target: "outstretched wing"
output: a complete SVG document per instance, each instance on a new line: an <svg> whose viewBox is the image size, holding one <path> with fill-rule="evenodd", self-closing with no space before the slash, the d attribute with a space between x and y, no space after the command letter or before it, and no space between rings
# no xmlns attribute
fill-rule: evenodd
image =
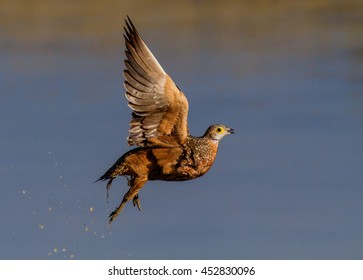
<svg viewBox="0 0 363 280"><path fill-rule="evenodd" d="M184 94L177 87L169 76L165 72L146 45L129 18L126 21L125 33L126 53L127 58L125 62L126 69L124 70L126 95L129 107L133 110L128 139L128 145L169 147L179 145L184 143L189 133L187 124L188 106L188 102Z"/></svg>

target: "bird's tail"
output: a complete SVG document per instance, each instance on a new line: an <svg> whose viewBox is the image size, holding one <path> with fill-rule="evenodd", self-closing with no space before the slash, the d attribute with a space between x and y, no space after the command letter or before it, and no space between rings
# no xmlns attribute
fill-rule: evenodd
<svg viewBox="0 0 363 280"><path fill-rule="evenodd" d="M123 156L117 160L100 178L95 181L95 182L102 181L110 180L108 183L109 186L115 177L120 176L124 175L125 176L130 175L129 172L129 170L126 165L124 160L124 156Z"/></svg>

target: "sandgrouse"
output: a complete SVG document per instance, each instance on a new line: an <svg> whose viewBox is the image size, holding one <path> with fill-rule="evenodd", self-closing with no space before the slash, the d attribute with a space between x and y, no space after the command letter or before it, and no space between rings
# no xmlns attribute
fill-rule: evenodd
<svg viewBox="0 0 363 280"><path fill-rule="evenodd" d="M96 181L108 179L107 192L110 188L113 180L118 176L125 176L128 180L129 189L123 198L120 204L110 215L109 223L115 219L128 201L133 199L133 204L141 210L138 193L148 180L181 181L193 179L202 176L210 169L216 157L219 142L225 135L234 133L233 129L221 124L211 125L201 137L194 137L190 135L187 122L188 110L188 102L182 91L175 85L173 81L160 65L142 39L131 20L127 17L125 29L126 58L124 74L125 80L124 84L129 107L133 110L127 142L130 146L134 145L139 146L127 152L118 159L109 170Z"/></svg>

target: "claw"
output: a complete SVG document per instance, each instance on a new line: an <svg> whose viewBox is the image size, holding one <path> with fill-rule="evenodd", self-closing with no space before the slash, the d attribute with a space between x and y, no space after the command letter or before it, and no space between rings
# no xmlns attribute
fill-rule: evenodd
<svg viewBox="0 0 363 280"><path fill-rule="evenodd" d="M139 197L137 194L133 199L133 203L134 207L137 206L137 207L141 212L141 207Z"/></svg>

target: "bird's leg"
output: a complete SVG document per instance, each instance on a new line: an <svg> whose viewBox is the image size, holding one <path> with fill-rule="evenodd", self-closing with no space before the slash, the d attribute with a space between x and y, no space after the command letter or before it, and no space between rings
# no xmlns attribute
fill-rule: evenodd
<svg viewBox="0 0 363 280"><path fill-rule="evenodd" d="M134 199L136 195L137 196L139 191L147 181L147 176L137 176L132 178L131 177L130 184L131 186L129 190L124 196L122 201L120 204L110 215L109 223L112 223L114 219L115 219L125 206L128 201L132 199L133 198L137 206L139 204L138 199L139 198Z"/></svg>
<svg viewBox="0 0 363 280"><path fill-rule="evenodd" d="M109 216L110 220L109 218L109 223L110 225L113 221L118 215L124 207L126 205L127 201L128 200L124 198L126 197L124 197L121 203Z"/></svg>
<svg viewBox="0 0 363 280"><path fill-rule="evenodd" d="M133 203L134 207L137 206L137 207L141 212L141 207L138 193L137 195L135 195L133 199Z"/></svg>
<svg viewBox="0 0 363 280"><path fill-rule="evenodd" d="M134 207L137 206L137 207L141 212L141 207L138 193L137 195L135 195L133 199L133 203ZM126 177L128 185L129 186L131 187L131 182L132 178L130 178Z"/></svg>
<svg viewBox="0 0 363 280"><path fill-rule="evenodd" d="M127 185L130 187L131 187L131 182L132 178L126 177L127 181Z"/></svg>
<svg viewBox="0 0 363 280"><path fill-rule="evenodd" d="M114 178L111 178L108 182L106 186L106 192L107 192L106 197L106 201L108 204L109 192L110 187L111 189L112 182Z"/></svg>

